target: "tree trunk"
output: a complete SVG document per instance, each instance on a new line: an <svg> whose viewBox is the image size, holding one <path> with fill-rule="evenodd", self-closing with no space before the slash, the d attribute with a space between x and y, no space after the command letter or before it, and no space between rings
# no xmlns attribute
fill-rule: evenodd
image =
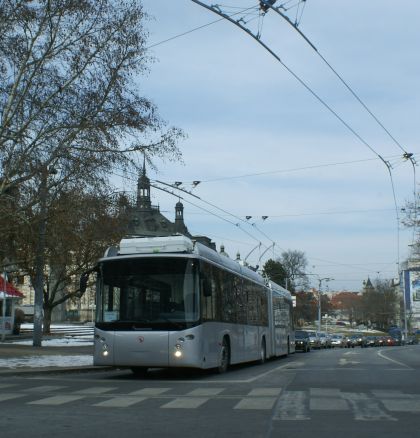
<svg viewBox="0 0 420 438"><path fill-rule="evenodd" d="M53 308L48 306L47 308L45 305L44 309L43 328L43 334L49 334L52 332L50 331L51 321Z"/></svg>

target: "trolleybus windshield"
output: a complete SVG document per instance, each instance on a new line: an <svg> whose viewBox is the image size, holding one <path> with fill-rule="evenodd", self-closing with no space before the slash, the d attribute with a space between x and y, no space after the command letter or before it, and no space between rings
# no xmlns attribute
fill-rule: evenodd
<svg viewBox="0 0 420 438"><path fill-rule="evenodd" d="M138 258L106 261L101 263L99 277L97 327L113 330L178 329L193 325L199 321L197 267L197 260L182 258L174 258L153 257L149 258Z"/></svg>

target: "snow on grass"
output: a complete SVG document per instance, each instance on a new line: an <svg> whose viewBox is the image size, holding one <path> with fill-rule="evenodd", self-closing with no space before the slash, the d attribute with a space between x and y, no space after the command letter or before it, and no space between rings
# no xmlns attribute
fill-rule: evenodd
<svg viewBox="0 0 420 438"><path fill-rule="evenodd" d="M66 337L50 339L42 339L42 346L51 347L73 347L88 346L93 345L93 336L79 336L75 337ZM21 345L33 345L33 339L27 339L25 340L16 340L10 343Z"/></svg>

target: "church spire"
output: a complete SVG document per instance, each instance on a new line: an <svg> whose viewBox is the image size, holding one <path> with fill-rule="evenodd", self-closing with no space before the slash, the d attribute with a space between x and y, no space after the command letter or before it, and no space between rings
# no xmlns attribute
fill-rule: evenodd
<svg viewBox="0 0 420 438"><path fill-rule="evenodd" d="M143 166L141 174L138 179L137 190L137 207L143 209L151 209L150 188L150 181L146 174L146 165L145 154L144 159Z"/></svg>
<svg viewBox="0 0 420 438"><path fill-rule="evenodd" d="M187 231L184 221L183 212L184 208L182 203L181 203L179 199L175 207L175 228L176 232L183 234L185 234Z"/></svg>

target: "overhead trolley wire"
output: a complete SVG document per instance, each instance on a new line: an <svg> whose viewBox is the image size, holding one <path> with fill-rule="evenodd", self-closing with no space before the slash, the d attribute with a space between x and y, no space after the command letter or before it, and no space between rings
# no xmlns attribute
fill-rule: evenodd
<svg viewBox="0 0 420 438"><path fill-rule="evenodd" d="M224 18L248 34L279 62L290 74L332 114L365 146L381 160L386 167L389 174L396 214L397 228L397 256L398 272L400 263L399 254L399 221L398 206L395 194L395 189L390 164L354 129L323 99L299 76L288 66L283 62L279 55L278 55L262 41L259 35L254 35L252 31L243 26L239 20L236 21L226 14L217 6L210 6L199 0L191 0L191 1ZM290 19L268 3L264 2L264 5L277 12L291 24L314 49L318 52L314 45L310 41L290 20ZM408 157L412 154L404 153Z"/></svg>
<svg viewBox="0 0 420 438"><path fill-rule="evenodd" d="M294 25L287 16L280 11L280 7L277 7L267 4L268 7L278 14L297 31L327 66L339 80L375 121L380 126L393 142L403 153L403 158L410 161L413 169L413 184L414 206L414 217L415 215L414 223L416 223L417 211L417 194L416 171L416 161L415 161L412 153L409 153L384 125L359 96L337 71L327 60L303 32L298 29L296 23ZM395 195L395 190L389 162L384 161L390 175L391 182L396 212L396 217L399 228L399 219L398 208ZM416 226L413 226L413 241L414 242ZM398 237L398 249L399 247L399 235ZM398 257L398 266L399 264L399 255Z"/></svg>
<svg viewBox="0 0 420 438"><path fill-rule="evenodd" d="M264 246L267 250L273 247L273 252L279 259L281 255L276 249L283 251L287 250L281 246L267 234L254 224L209 202L194 194L179 187L173 186L170 184L155 180L154 181L167 186L172 189L176 189L199 200L204 203L209 205L233 217L238 220L251 226L267 239L274 245L265 245L254 235L245 230L239 223L229 220L222 216L195 203L190 201L183 196L173 192L168 189L155 184L151 184L152 187L176 197L193 206L213 216L238 228L250 237L260 245ZM336 266L349 267L364 271L368 273L373 271L366 268L361 267L355 264L346 264L308 256L311 260L324 262ZM114 172L115 175L122 178L133 180L127 176L118 174Z"/></svg>

